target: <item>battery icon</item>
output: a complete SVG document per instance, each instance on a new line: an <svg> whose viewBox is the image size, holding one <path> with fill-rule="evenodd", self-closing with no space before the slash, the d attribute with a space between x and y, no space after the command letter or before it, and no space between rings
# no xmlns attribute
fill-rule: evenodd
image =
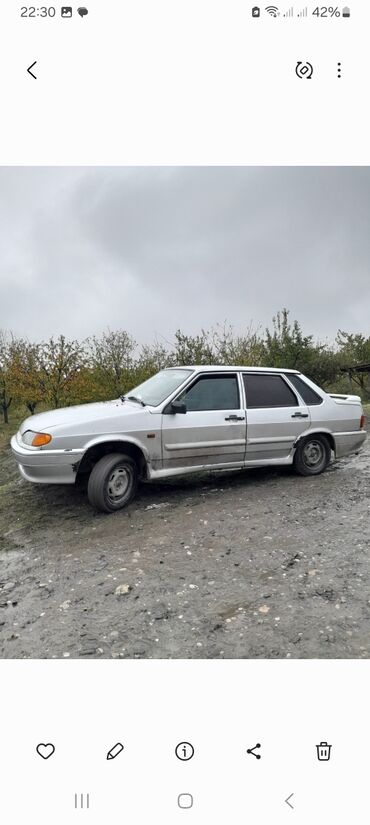
<svg viewBox="0 0 370 825"><path fill-rule="evenodd" d="M348 7L344 7L342 11L343 18L344 17L349 18L350 16L350 8Z"/></svg>

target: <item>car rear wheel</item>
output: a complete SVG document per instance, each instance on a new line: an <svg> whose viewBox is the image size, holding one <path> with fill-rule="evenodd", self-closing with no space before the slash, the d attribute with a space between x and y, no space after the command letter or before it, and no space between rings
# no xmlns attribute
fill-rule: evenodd
<svg viewBox="0 0 370 825"><path fill-rule="evenodd" d="M93 468L88 481L88 498L91 505L102 512L111 513L124 507L133 499L137 491L138 479L138 470L135 461L129 456L119 453L104 455Z"/></svg>
<svg viewBox="0 0 370 825"><path fill-rule="evenodd" d="M330 461L331 455L331 449L328 441L325 436L317 435L313 435L299 442L294 459L294 465L297 472L305 477L322 473L326 468Z"/></svg>

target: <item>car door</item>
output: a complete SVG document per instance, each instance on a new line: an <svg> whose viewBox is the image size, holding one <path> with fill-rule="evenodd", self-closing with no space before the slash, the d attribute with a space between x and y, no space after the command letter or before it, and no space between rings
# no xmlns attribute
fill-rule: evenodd
<svg viewBox="0 0 370 825"><path fill-rule="evenodd" d="M286 458L289 454L297 437L310 427L310 415L309 410L290 385L284 376L278 373L244 373L243 377L246 399L247 433L246 462L263 461Z"/></svg>
<svg viewBox="0 0 370 825"><path fill-rule="evenodd" d="M172 413L170 404L162 416L162 447L163 467L174 468L192 466L196 467L217 464L243 465L246 446L246 416L241 401L242 396L240 378L237 372L223 373L200 373L183 392L174 400L186 403L186 413Z"/></svg>

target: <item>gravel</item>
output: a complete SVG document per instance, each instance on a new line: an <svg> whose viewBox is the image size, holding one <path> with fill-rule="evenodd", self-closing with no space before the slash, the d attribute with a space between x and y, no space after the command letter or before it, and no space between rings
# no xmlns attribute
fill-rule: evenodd
<svg viewBox="0 0 370 825"><path fill-rule="evenodd" d="M19 478L7 447L0 454L0 656L5 658L368 658L370 654L370 601L369 572L370 526L370 447L368 443L360 454L334 462L322 476L302 479L289 468L216 473L141 486L137 499L125 510L109 516L91 510L84 491L73 487L31 486Z"/></svg>

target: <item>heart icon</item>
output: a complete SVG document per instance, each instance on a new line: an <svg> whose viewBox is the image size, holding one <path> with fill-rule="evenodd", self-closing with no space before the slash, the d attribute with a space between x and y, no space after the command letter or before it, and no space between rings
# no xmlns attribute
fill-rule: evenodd
<svg viewBox="0 0 370 825"><path fill-rule="evenodd" d="M54 753L55 751L55 746L51 743L40 743L36 748L37 754L45 760L49 759Z"/></svg>

